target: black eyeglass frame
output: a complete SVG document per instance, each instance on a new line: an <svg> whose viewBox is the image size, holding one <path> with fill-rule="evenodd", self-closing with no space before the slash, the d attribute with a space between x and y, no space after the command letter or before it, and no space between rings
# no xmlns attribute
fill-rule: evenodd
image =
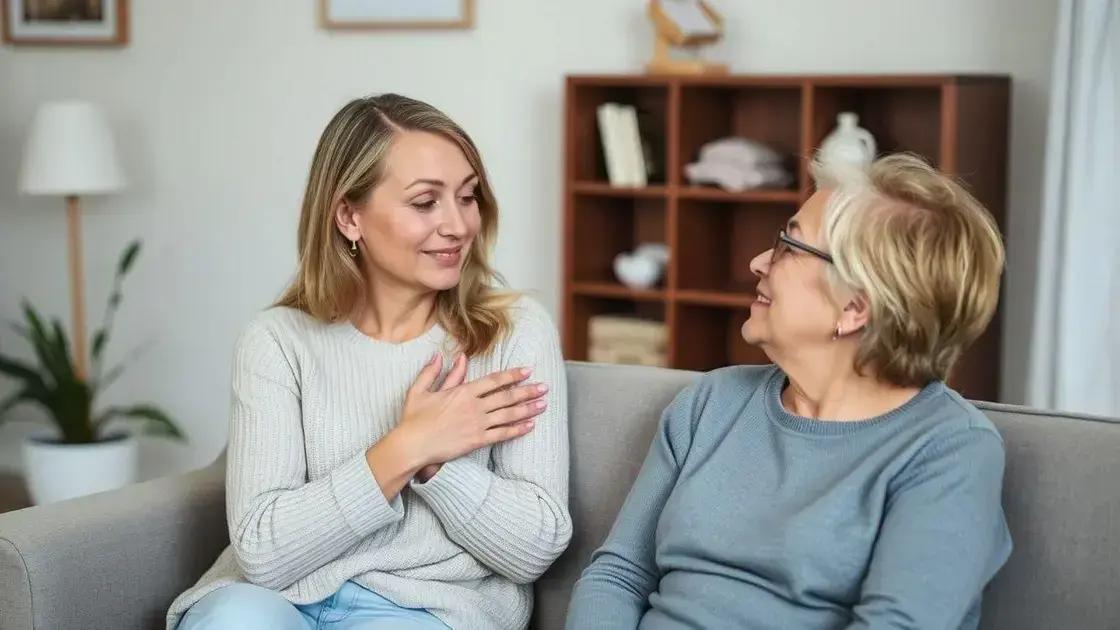
<svg viewBox="0 0 1120 630"><path fill-rule="evenodd" d="M780 246L784 244L789 247L809 254L821 259L830 264L835 264L831 255L823 251L789 236L785 228L780 228L777 234L772 248L771 263L775 262L778 258L780 254Z"/></svg>

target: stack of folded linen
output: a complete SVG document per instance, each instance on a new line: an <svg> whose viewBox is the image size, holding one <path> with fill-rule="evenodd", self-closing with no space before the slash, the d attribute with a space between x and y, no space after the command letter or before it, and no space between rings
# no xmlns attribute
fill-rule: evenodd
<svg viewBox="0 0 1120 630"><path fill-rule="evenodd" d="M588 359L593 362L642 365L660 367L667 367L667 328L663 322L618 315L599 315L589 318L589 340Z"/></svg>
<svg viewBox="0 0 1120 630"><path fill-rule="evenodd" d="M715 184L728 191L737 192L754 188L788 188L794 181L794 177L784 165L785 157L765 144L745 138L729 137L705 144L700 150L698 160L685 166L685 175L691 184Z"/></svg>

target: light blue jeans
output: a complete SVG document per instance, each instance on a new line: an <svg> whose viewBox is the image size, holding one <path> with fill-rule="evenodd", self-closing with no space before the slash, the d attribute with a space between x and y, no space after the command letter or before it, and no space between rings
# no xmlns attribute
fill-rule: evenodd
<svg viewBox="0 0 1120 630"><path fill-rule="evenodd" d="M390 629L413 630L450 630L447 626L426 610L400 607L379 595L348 580L335 594L319 602L306 605L293 605L274 591L250 584L239 583L220 588L208 594L190 608L179 622L176 630L371 630Z"/></svg>

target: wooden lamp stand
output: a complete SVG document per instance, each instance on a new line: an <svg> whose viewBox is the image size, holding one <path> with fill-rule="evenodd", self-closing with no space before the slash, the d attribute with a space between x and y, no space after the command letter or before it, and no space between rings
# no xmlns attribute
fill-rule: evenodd
<svg viewBox="0 0 1120 630"><path fill-rule="evenodd" d="M73 364L78 378L84 381L88 376L88 359L85 323L83 280L84 276L83 271L79 198L75 195L66 196L67 210L69 260L73 335Z"/></svg>

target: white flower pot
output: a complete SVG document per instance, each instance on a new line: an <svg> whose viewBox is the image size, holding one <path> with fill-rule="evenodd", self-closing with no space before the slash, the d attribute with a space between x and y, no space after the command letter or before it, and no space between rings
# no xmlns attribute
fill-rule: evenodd
<svg viewBox="0 0 1120 630"><path fill-rule="evenodd" d="M53 434L37 434L26 439L23 446L25 473L31 498L36 505L45 504L118 488L135 482L137 476L138 444L136 438L127 434L115 434L100 442L89 444L66 444L58 442Z"/></svg>

